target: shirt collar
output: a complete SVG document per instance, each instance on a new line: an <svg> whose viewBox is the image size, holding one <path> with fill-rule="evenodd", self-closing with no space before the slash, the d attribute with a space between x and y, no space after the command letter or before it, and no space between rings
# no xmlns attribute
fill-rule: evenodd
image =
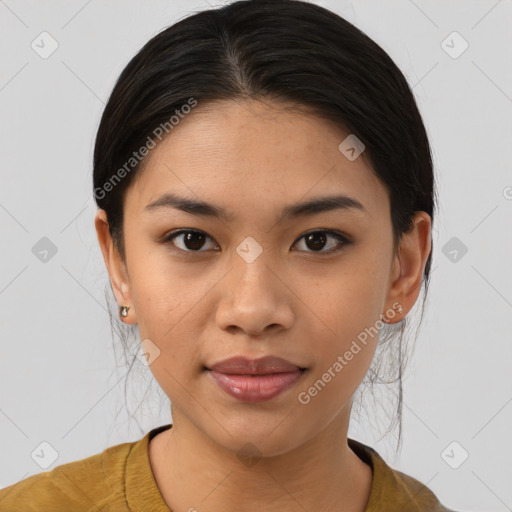
<svg viewBox="0 0 512 512"><path fill-rule="evenodd" d="M170 428L173 424L168 424L150 430L142 439L135 443L128 455L126 463L125 480L126 498L129 509L135 512L171 512L164 500L158 487L151 468L148 451L149 441L159 433Z"/></svg>

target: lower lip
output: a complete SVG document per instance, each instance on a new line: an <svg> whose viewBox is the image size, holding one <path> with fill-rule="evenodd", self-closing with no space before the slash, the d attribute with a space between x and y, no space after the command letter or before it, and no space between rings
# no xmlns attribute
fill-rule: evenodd
<svg viewBox="0 0 512 512"><path fill-rule="evenodd" d="M263 402L271 399L278 395L293 385L301 378L303 371L288 372L253 376L247 375L241 375L223 374L209 369L209 373L220 388L228 394L237 399L244 402L255 403Z"/></svg>

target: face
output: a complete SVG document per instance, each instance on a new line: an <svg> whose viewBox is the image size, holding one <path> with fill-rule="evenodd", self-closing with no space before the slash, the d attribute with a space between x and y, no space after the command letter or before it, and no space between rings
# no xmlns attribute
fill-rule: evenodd
<svg viewBox="0 0 512 512"><path fill-rule="evenodd" d="M198 107L176 126L169 137L151 151L145 169L126 192L124 208L125 263L115 255L108 261L109 270L119 304L131 305L127 322L138 324L141 340L146 340L153 375L172 403L173 419L180 418L219 444L234 451L249 441L267 455L287 452L313 438L350 407L351 398L368 369L376 347L382 314L396 314L394 321L399 321L414 302L427 251L413 250L409 275L393 252L389 197L385 187L370 171L362 156L351 161L337 148L346 135L323 120L277 104L252 101L239 103L226 101ZM273 398L256 403L233 397L218 386L207 368L236 354L252 358L278 356L305 370L293 384ZM192 212L164 204L148 207L167 193L217 206L226 216L207 214L206 208ZM332 196L346 196L361 205L313 210L304 209L283 217L283 211L301 203ZM397 301L404 308L400 316L396 310Z"/></svg>

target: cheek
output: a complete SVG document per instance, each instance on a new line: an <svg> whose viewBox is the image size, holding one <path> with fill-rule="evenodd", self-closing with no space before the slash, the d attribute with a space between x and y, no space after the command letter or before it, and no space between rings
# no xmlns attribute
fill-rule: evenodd
<svg viewBox="0 0 512 512"><path fill-rule="evenodd" d="M383 302L383 288L385 284L385 277L380 264L367 259L363 261L360 259L358 264L345 264L351 271L345 270L332 274L328 280L321 280L319 286L309 290L307 303L312 305L313 314L308 314L309 333L316 340L314 357L315 366L310 383L319 379L318 388L322 390L312 389L310 399L316 391L321 397L317 402L329 401L341 404L353 393L364 377L371 363L379 338L379 331L382 326L381 317ZM298 293L307 293L305 289Z"/></svg>
<svg viewBox="0 0 512 512"><path fill-rule="evenodd" d="M315 322L321 330L320 334L336 341L332 345L337 349L342 349L344 345L352 339L357 337L359 333L372 326L379 320L384 302L386 278L380 264L368 260L357 263L343 262L343 270L337 272L330 272L329 276L319 280L316 286L308 289L307 285L298 293L303 297L307 296L306 304L312 304L311 310L314 314L311 321Z"/></svg>
<svg viewBox="0 0 512 512"><path fill-rule="evenodd" d="M132 278L133 299L135 303L140 340L148 339L158 347L159 355L150 365L150 369L161 388L169 397L183 394L183 388L188 386L191 379L201 371L203 359L198 333L204 330L205 317L201 299L206 295L206 283L196 283L198 286L185 286L182 278L153 264L143 268Z"/></svg>
<svg viewBox="0 0 512 512"><path fill-rule="evenodd" d="M194 291L183 285L183 277L176 273L178 269L170 264L170 259L161 248L155 248L154 243L144 242L142 238L140 243L136 243L137 238L133 237L129 264L132 297L135 305L139 327L149 331L147 334L161 335L160 331L164 332L171 328L179 314L186 306L188 302L188 296Z"/></svg>
<svg viewBox="0 0 512 512"><path fill-rule="evenodd" d="M311 325L311 335L317 340L314 344L315 349L313 355L314 365L311 369L310 375L300 390L297 399L299 405L309 409L308 413L325 421L325 412L329 411L330 419L334 418L351 397L362 381L370 365L378 343L380 324L380 303L378 295L374 292L372 287L364 286L364 279L353 278L349 283L347 279L341 285L331 286L329 292L324 294L321 300L325 304L317 310L323 322L314 321L316 327Z"/></svg>
<svg viewBox="0 0 512 512"><path fill-rule="evenodd" d="M184 300L180 301L168 297L159 301L157 308L155 299L148 301L142 309L141 318L139 322L140 340L149 339L158 347L158 355L149 367L155 379L166 395L172 400L183 395L188 397L188 393L192 393L192 387L202 372L203 358L197 332L192 331L198 324L191 325L197 317L194 313L191 304Z"/></svg>
<svg viewBox="0 0 512 512"><path fill-rule="evenodd" d="M356 308L352 310L342 310L338 311L337 320L332 321L334 333L326 334L315 343L314 365L311 369L309 377L298 391L296 399L297 407L313 421L318 429L332 421L348 403L362 381L372 361L378 341L378 329L371 329L372 323L366 310Z"/></svg>

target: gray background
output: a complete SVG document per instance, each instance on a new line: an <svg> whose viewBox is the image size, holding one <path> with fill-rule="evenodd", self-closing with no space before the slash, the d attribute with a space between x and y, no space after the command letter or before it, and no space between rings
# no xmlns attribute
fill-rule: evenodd
<svg viewBox="0 0 512 512"><path fill-rule="evenodd" d="M105 294L107 275L92 222L96 211L92 195L91 170L93 142L101 113L116 78L132 56L153 35L190 12L208 7L206 1L0 1L0 31L2 58L0 63L1 145L0 231L1 237L0 296L1 359L0 364L0 488L43 470L30 455L46 440L59 455L48 469L101 452L108 446L139 439L149 429L171 421L167 404L147 367L139 363L128 380L128 410L124 409L126 367L121 349L114 349ZM435 220L433 275L427 311L405 379L403 450L395 457L393 436L384 437L364 423L352 424L349 435L375 447L391 465L423 481L449 506L465 511L512 511L512 378L512 313L512 182L510 146L512 139L511 1L332 1L315 2L335 11L363 30L387 51L403 71L416 95L433 147L441 205ZM44 60L30 45L45 30L59 43L56 51ZM36 255L43 236L52 241L58 251L43 261ZM455 440L458 444L447 449L453 465L465 450L470 457L455 470L447 464L446 448ZM451 33L456 30L470 46L455 59L464 42Z"/></svg>

